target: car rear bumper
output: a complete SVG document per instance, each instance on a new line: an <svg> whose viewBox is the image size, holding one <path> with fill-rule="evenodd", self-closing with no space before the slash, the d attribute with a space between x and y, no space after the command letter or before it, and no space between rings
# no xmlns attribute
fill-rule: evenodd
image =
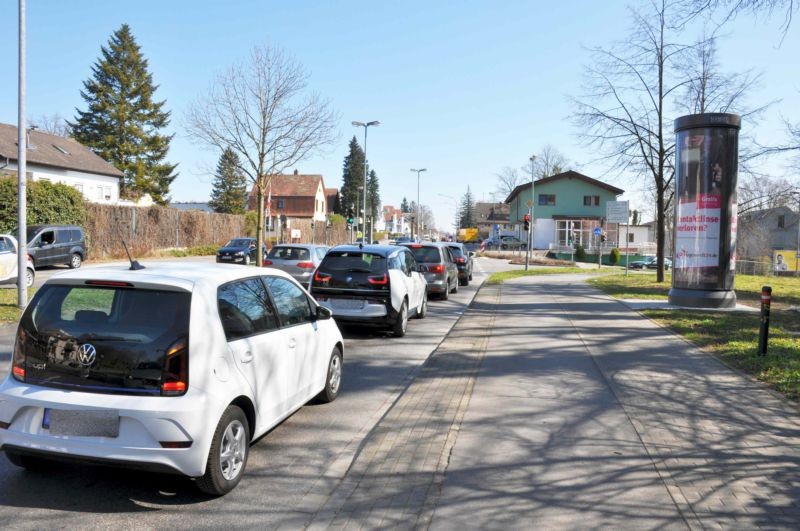
<svg viewBox="0 0 800 531"><path fill-rule="evenodd" d="M70 392L24 384L9 378L0 387L0 449L7 452L40 456L52 459L86 461L135 468L169 470L192 477L203 475L211 440L216 423L215 416L216 412L205 394L192 389L183 397L133 397L125 395L102 395L91 393ZM116 437L100 436L54 435L49 428L43 426L45 408L53 410L66 410L86 412L113 411L119 414L119 432ZM188 446L181 448L163 448L162 443Z"/></svg>

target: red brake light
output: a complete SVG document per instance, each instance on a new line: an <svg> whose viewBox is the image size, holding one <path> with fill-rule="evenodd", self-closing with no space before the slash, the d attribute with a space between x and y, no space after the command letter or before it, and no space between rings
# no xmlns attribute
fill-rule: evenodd
<svg viewBox="0 0 800 531"><path fill-rule="evenodd" d="M26 356L25 347L26 335L22 328L20 327L16 338L12 361L12 374L15 379L19 381L25 381L26 372L25 368L26 364Z"/></svg>
<svg viewBox="0 0 800 531"><path fill-rule="evenodd" d="M307 269L312 269L315 267L314 266L313 262L298 262L296 265L297 267Z"/></svg>
<svg viewBox="0 0 800 531"><path fill-rule="evenodd" d="M385 272L384 274L375 276L369 276L367 279L370 285L374 285L383 286L388 285L389 281L388 275Z"/></svg>
<svg viewBox="0 0 800 531"><path fill-rule="evenodd" d="M456 262L462 264L466 263L466 259L463 257L457 257L456 260Z"/></svg>
<svg viewBox="0 0 800 531"><path fill-rule="evenodd" d="M433 265L428 267L428 271L434 273L444 273L445 271L445 266L442 264L436 264L438 265Z"/></svg>
<svg viewBox="0 0 800 531"><path fill-rule="evenodd" d="M132 283L120 281L112 281L92 280L88 280L84 282L87 285L99 286L120 287L135 287Z"/></svg>
<svg viewBox="0 0 800 531"><path fill-rule="evenodd" d="M326 284L330 281L331 277L331 275L326 273L320 273L319 271L315 273L314 277L314 281L322 284Z"/></svg>
<svg viewBox="0 0 800 531"><path fill-rule="evenodd" d="M161 392L162 396L173 396L182 395L187 391L188 370L188 343L186 338L181 338L173 343L166 351L166 359L162 379Z"/></svg>
<svg viewBox="0 0 800 531"><path fill-rule="evenodd" d="M24 381L25 377L25 369L22 367L14 366L12 370L13 376L17 379L21 381Z"/></svg>
<svg viewBox="0 0 800 531"><path fill-rule="evenodd" d="M181 381L173 381L171 382L166 382L162 384L162 392L165 394L183 394L186 390L186 383Z"/></svg>
<svg viewBox="0 0 800 531"><path fill-rule="evenodd" d="M408 247L412 248L422 248L423 246L419 244L413 244Z"/></svg>
<svg viewBox="0 0 800 531"><path fill-rule="evenodd" d="M273 265L273 262L270 260L264 259L263 264L265 266Z"/></svg>

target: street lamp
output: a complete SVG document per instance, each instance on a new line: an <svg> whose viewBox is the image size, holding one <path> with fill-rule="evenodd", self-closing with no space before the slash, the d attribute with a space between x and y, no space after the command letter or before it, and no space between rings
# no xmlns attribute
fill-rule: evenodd
<svg viewBox="0 0 800 531"><path fill-rule="evenodd" d="M527 271L529 266L529 262L532 244L532 237L534 222L533 212L534 198L534 189L535 167L536 155L532 155L529 159L531 163L531 195L528 212L529 220L529 228L527 236L526 256L525 263L525 270Z"/></svg>
<svg viewBox="0 0 800 531"><path fill-rule="evenodd" d="M416 227L416 231L417 237L421 239L420 230L420 173L428 170L426 168L418 169L413 169L413 168L409 171L417 173L417 198Z"/></svg>
<svg viewBox="0 0 800 531"><path fill-rule="evenodd" d="M364 127L364 173L363 186L364 190L363 195L363 202L365 213L366 215L367 176L367 133L368 127L381 125L379 121L362 122L358 121L351 121L352 125L358 127ZM365 232L366 234L366 216L365 214L362 229L362 239Z"/></svg>

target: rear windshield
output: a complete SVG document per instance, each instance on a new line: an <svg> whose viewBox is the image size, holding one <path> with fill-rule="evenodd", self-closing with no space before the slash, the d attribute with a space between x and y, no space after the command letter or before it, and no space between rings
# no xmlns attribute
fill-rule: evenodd
<svg viewBox="0 0 800 531"><path fill-rule="evenodd" d="M161 381L164 376L167 352L172 347L188 340L191 293L111 287L46 285L39 290L21 319L20 325L25 337L26 382L53 387L72 388L88 392L135 394L159 394ZM97 352L92 363L81 363L78 350L88 343Z"/></svg>
<svg viewBox="0 0 800 531"><path fill-rule="evenodd" d="M409 247L414 256L417 262L427 263L436 262L440 262L442 261L440 253L438 247Z"/></svg>
<svg viewBox="0 0 800 531"><path fill-rule="evenodd" d="M310 260L310 254L308 249L296 247L273 247L268 254L268 258L280 259L283 260Z"/></svg>
<svg viewBox="0 0 800 531"><path fill-rule="evenodd" d="M347 272L382 273L386 271L386 258L380 255L356 251L354 252L333 252L326 255L320 267L332 272L338 271Z"/></svg>
<svg viewBox="0 0 800 531"><path fill-rule="evenodd" d="M452 254L456 257L464 257L464 253L462 252L462 248L459 246L448 246Z"/></svg>
<svg viewBox="0 0 800 531"><path fill-rule="evenodd" d="M250 239L232 239L225 244L225 247L246 247L254 243L254 241Z"/></svg>

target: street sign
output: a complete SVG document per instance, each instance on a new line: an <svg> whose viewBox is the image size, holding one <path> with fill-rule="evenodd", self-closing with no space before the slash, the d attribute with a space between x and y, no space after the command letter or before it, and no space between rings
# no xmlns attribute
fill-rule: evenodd
<svg viewBox="0 0 800 531"><path fill-rule="evenodd" d="M602 229L599 227L595 227L593 232L595 236L600 236L602 232Z"/></svg>
<svg viewBox="0 0 800 531"><path fill-rule="evenodd" d="M629 201L610 201L606 203L607 209L606 220L610 223L618 223L627 224L629 219Z"/></svg>
<svg viewBox="0 0 800 531"><path fill-rule="evenodd" d="M527 205L529 208L533 206L533 201L534 200L530 199L528 200L527 201Z"/></svg>

